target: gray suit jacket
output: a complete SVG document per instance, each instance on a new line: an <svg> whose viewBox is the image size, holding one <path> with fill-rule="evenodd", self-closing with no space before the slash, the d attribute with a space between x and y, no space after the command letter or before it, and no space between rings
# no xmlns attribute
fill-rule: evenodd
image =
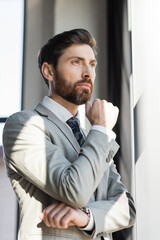
<svg viewBox="0 0 160 240"><path fill-rule="evenodd" d="M91 130L86 138L85 143L81 149L69 128L62 122L48 109L40 103L34 111L23 111L12 115L7 121L4 130L3 136L4 156L7 172L18 199L21 211L21 215L19 235L19 240L49 240L53 239L57 240L72 239L100 239L100 236L104 236L108 239L112 239L111 234L113 232L133 225L135 218L135 210L132 198L121 182L112 159L118 148L118 144L106 135L96 130ZM75 208L80 208L86 206L90 208L93 214L95 222L95 228L93 232L85 232L80 230L76 227L70 227L66 230L47 227L40 219L39 215L43 210L47 206L56 200L63 202Z"/></svg>

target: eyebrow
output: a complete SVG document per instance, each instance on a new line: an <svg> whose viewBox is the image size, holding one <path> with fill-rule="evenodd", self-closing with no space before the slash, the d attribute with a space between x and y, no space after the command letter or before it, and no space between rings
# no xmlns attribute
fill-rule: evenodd
<svg viewBox="0 0 160 240"><path fill-rule="evenodd" d="M84 60L86 60L84 58L77 56L72 56L68 58L68 60L74 58L76 58L83 61ZM95 59L91 59L90 63L91 62L93 62L97 63L97 60Z"/></svg>

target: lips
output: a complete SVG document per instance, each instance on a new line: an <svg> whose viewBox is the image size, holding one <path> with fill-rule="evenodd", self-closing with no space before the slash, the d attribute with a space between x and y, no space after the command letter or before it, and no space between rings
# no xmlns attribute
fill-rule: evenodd
<svg viewBox="0 0 160 240"><path fill-rule="evenodd" d="M91 88L91 84L89 83L80 83L82 84L78 84L78 86L89 88Z"/></svg>

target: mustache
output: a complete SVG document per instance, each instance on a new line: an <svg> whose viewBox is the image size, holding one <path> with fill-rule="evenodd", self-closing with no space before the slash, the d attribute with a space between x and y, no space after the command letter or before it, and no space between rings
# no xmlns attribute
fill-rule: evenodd
<svg viewBox="0 0 160 240"><path fill-rule="evenodd" d="M83 83L89 83L92 87L93 85L93 83L91 79L85 78L81 80L80 80L75 84L77 85Z"/></svg>

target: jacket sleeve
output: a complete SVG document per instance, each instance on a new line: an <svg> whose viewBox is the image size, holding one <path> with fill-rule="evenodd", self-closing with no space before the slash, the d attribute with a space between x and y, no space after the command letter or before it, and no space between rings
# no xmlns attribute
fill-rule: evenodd
<svg viewBox="0 0 160 240"><path fill-rule="evenodd" d="M116 153L118 146L115 141L110 139L104 134L95 130L91 130L88 135L84 145L74 162L71 163L65 156L63 149L56 144L52 143L50 139L50 132L46 127L43 118L37 114L25 111L25 112L16 113L9 118L5 126L3 136L4 155L6 166L8 170L8 174L16 173L23 178L24 178L47 194L57 200L64 202L72 207L79 208L85 206L88 202L94 191L97 187L104 173L108 167L108 163L106 159L109 154L110 150L114 151ZM61 133L61 138L66 137ZM73 151L72 147L70 144L71 151Z"/></svg>
<svg viewBox="0 0 160 240"><path fill-rule="evenodd" d="M115 165L112 160L110 163L109 176L108 181L109 179L107 195L107 199L99 200L92 202L88 203L87 206L91 210L94 217L95 225L94 231L93 232L94 238L97 237L104 236L110 233L121 230L122 229L130 227L134 224L135 220L136 212L134 202L132 196L130 195L125 187L120 180L120 176L117 171Z"/></svg>

